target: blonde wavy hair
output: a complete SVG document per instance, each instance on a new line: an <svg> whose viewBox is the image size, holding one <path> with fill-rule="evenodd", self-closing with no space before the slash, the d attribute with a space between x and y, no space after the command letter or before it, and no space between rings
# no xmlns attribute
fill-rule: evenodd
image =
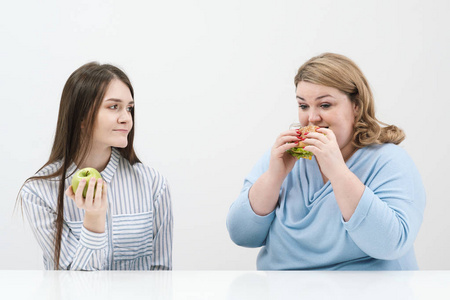
<svg viewBox="0 0 450 300"><path fill-rule="evenodd" d="M331 53L324 53L310 59L301 66L298 71L294 81L296 87L302 81L335 88L347 94L350 100L358 106L359 110L358 115L356 116L354 128L353 143L355 147L360 148L373 144L393 143L398 144L402 142L405 138L405 133L401 129L394 125L389 125L378 120L375 115L374 99L367 80L356 64L348 58L342 55Z"/></svg>

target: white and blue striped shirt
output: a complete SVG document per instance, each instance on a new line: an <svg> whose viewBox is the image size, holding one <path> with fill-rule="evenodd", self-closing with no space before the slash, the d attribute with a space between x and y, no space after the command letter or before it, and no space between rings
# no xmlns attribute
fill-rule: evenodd
<svg viewBox="0 0 450 300"><path fill-rule="evenodd" d="M61 246L60 269L81 270L172 270L172 242L173 222L170 192L166 179L157 171L140 163L132 165L124 158L120 154L117 149L113 148L109 163L101 173L102 177L108 184L108 207L105 233L94 233L89 231L83 226L84 210L77 207L74 201L65 195L64 202L64 221ZM48 270L54 269L54 239L56 231L57 199L59 180L55 178L44 180L40 179L30 181L24 185L21 191L24 209L33 232L43 251L44 266ZM60 168L62 163L58 161L45 167L36 175L40 176L53 173ZM72 176L65 180L65 189L69 188ZM74 164L68 170L69 175L77 168Z"/></svg>

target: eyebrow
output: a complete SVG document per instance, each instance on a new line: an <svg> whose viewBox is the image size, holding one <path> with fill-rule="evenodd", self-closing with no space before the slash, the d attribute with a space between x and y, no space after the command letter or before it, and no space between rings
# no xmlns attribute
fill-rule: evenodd
<svg viewBox="0 0 450 300"><path fill-rule="evenodd" d="M328 94L320 96L315 99L316 101L321 99L323 98L330 97L335 98L331 95ZM304 101L305 101L305 99L297 95L296 98L301 100Z"/></svg>
<svg viewBox="0 0 450 300"><path fill-rule="evenodd" d="M105 102L108 101L110 101L118 103L125 102L120 99L114 98L108 98L110 99L106 99ZM131 101L127 104L134 104L134 101Z"/></svg>

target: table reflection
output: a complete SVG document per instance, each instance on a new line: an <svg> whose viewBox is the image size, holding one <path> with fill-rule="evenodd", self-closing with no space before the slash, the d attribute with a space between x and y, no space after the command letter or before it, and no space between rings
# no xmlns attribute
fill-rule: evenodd
<svg viewBox="0 0 450 300"><path fill-rule="evenodd" d="M377 272L373 273L365 272L335 272L311 271L297 272L285 271L283 272L275 272L247 273L237 277L231 284L228 293L228 299L290 299L293 295L297 299L348 299L351 295L360 297L360 299L413 299L414 295L410 285L412 273L388 272Z"/></svg>
<svg viewBox="0 0 450 300"><path fill-rule="evenodd" d="M47 295L47 299L72 299L76 300L97 299L125 299L129 298L148 299L172 299L172 272L105 272L49 271L44 273L41 284L36 292L39 295Z"/></svg>
<svg viewBox="0 0 450 300"><path fill-rule="evenodd" d="M450 299L450 271L380 271L376 272L330 271L277 271L273 272L253 271L112 271L86 272L64 271L12 271L2 270L0 274L0 287L2 295L10 295L15 299L75 299L79 300L122 299L193 299L197 300L208 299L262 300L269 299L402 299Z"/></svg>

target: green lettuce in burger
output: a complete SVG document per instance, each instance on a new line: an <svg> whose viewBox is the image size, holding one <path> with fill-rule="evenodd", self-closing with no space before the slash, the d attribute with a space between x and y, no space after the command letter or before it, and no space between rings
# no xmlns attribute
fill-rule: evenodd
<svg viewBox="0 0 450 300"><path fill-rule="evenodd" d="M311 159L314 154L311 152L307 151L303 149L303 148L308 145L301 140L300 139L298 146L287 150L287 152L298 159L303 158L311 160ZM305 138L305 134L311 132L316 132L316 130L320 127L312 125L302 127L298 129L300 138Z"/></svg>

